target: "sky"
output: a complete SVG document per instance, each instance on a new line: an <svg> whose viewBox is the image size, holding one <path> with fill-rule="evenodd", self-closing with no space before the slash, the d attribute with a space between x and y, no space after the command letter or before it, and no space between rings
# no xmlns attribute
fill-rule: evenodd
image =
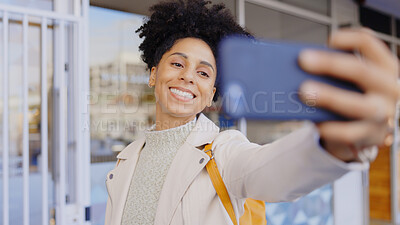
<svg viewBox="0 0 400 225"><path fill-rule="evenodd" d="M140 15L91 6L89 12L89 42L90 44L89 49L90 65L95 65L112 62L118 57L119 53L130 53L139 57L138 47L141 42L141 40L135 32L142 24L144 17Z"/></svg>

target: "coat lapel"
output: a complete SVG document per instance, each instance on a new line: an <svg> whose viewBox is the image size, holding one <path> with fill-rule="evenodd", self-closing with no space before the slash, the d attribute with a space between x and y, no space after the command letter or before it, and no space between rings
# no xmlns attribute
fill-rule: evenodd
<svg viewBox="0 0 400 225"><path fill-rule="evenodd" d="M195 126L189 135L186 141L179 149L173 161L169 170L160 195L154 225L161 225L170 224L174 214L181 200L189 186L206 165L209 160L208 155L196 147L198 147L212 142L219 132L219 128L215 124L202 114L201 113Z"/></svg>
<svg viewBox="0 0 400 225"><path fill-rule="evenodd" d="M117 157L120 162L118 166L107 174L107 179L106 184L112 206L112 220L111 224L121 224L122 215L124 208L132 176L141 150L143 146L145 141L145 137L142 137L132 143L123 150Z"/></svg>
<svg viewBox="0 0 400 225"><path fill-rule="evenodd" d="M169 170L161 192L158 204L156 216L154 224L157 225L163 225L170 224L175 211L188 187L192 182L197 175L203 168L208 161L209 157L204 153L196 148L186 143L184 143L175 157L173 162ZM202 158L204 158L203 163L198 163Z"/></svg>

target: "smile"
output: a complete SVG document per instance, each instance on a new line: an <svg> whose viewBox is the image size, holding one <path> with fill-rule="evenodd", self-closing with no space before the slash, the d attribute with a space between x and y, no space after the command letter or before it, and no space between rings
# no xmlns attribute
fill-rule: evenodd
<svg viewBox="0 0 400 225"><path fill-rule="evenodd" d="M170 91L176 95L177 95L184 98L189 99L193 99L195 96L191 93L176 89L177 88L170 88Z"/></svg>

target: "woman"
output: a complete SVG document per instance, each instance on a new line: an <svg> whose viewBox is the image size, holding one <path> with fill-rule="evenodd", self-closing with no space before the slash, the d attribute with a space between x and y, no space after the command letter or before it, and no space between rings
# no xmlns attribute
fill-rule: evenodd
<svg viewBox="0 0 400 225"><path fill-rule="evenodd" d="M298 130L275 142L262 146L250 142L240 132L232 130L219 132L219 128L200 112L218 97L217 55L216 47L221 38L229 34L250 35L237 24L229 12L220 5L209 7L207 2L199 0L158 3L151 8L152 16L138 31L144 39L139 48L143 53L142 57L150 70L149 86L154 88L156 99L156 124L141 138L132 143L118 155L118 166L108 174L106 183L109 195L106 213L106 225L133 224L181 224L198 225L232 224L215 191L205 167L210 158L202 150L206 144L213 142L214 155L230 196L237 219L243 212L244 199L249 197L271 202L290 201L340 177L349 171L368 169L369 162L359 158L375 146L383 144L385 137L393 129L388 122L394 115L396 102L400 96L397 81L399 69L398 63L385 46L367 30L345 30L333 34L328 44L335 48L347 50L359 50L364 60L344 54L309 51L303 52L298 59L301 67L310 73L323 74L353 82L364 90L364 94L353 93L324 84L306 81L300 88L302 99L307 102L309 92L317 93L316 106L328 109L352 119L347 122L331 121L318 124L308 123Z"/></svg>

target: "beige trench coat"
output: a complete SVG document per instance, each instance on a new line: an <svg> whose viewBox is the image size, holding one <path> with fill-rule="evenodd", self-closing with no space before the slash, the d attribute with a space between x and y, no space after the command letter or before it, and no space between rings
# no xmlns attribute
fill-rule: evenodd
<svg viewBox="0 0 400 225"><path fill-rule="evenodd" d="M294 200L325 184L332 182L351 170L362 170L368 168L369 164L353 163L346 164L334 158L318 146L318 133L313 123L306 123L303 127L271 144L263 145L252 143L239 131L231 130L220 132L218 127L204 115L200 114L195 126L189 135L186 141L179 149L170 167L160 195L154 225L223 225L232 223L217 195L205 168L209 158L201 149L208 143L214 142L213 147L216 161L231 198L237 218L243 213L243 206L245 198L249 197L270 202L289 201ZM121 160L119 165L107 174L106 184L109 196L107 204L105 225L120 225L131 179L141 150L144 144L144 138L140 138L129 145L116 157Z"/></svg>

